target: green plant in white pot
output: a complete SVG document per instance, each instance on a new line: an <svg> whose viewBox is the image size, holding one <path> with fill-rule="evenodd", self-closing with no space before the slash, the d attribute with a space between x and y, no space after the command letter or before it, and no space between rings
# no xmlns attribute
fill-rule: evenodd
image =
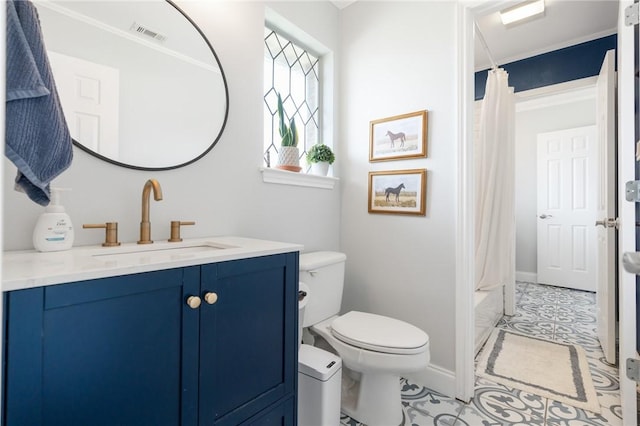
<svg viewBox="0 0 640 426"><path fill-rule="evenodd" d="M286 124L284 115L282 98L279 92L277 109L279 118L279 133L281 137L281 147L278 153L278 163L276 167L280 169L296 172L300 172L301 168L299 164L299 151L297 147L298 140L298 136L294 118L289 121L289 125Z"/></svg>
<svg viewBox="0 0 640 426"><path fill-rule="evenodd" d="M306 157L308 163L311 164L311 173L316 175L327 176L329 165L335 161L335 156L331 148L324 144L318 143L309 150Z"/></svg>

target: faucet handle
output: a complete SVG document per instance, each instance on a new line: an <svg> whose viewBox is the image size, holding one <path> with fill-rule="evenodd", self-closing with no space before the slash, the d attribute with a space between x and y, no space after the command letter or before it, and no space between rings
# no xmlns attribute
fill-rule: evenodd
<svg viewBox="0 0 640 426"><path fill-rule="evenodd" d="M104 228L106 231L105 241L101 246L107 247L118 246L121 244L118 240L118 222L108 222L104 224L83 224L83 228L86 229Z"/></svg>
<svg viewBox="0 0 640 426"><path fill-rule="evenodd" d="M180 235L180 230L181 226L190 225L195 225L195 221L171 221L171 229L170 238L167 242L181 242L182 240L181 236Z"/></svg>

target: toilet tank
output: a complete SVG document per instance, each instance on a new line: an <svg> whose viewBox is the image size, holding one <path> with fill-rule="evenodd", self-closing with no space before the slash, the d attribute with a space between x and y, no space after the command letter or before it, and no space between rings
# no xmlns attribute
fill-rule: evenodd
<svg viewBox="0 0 640 426"><path fill-rule="evenodd" d="M310 327L340 312L343 291L346 255L338 252L322 251L301 254L299 259L300 281L305 282L313 296L306 305L303 327Z"/></svg>

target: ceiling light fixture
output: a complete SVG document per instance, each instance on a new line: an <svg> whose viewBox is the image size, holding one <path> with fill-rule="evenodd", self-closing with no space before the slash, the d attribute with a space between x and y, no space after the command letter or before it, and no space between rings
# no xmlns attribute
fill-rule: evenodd
<svg viewBox="0 0 640 426"><path fill-rule="evenodd" d="M502 22L505 26L524 19L531 18L543 14L545 9L544 0L536 0L534 1L529 1L501 11L500 14Z"/></svg>

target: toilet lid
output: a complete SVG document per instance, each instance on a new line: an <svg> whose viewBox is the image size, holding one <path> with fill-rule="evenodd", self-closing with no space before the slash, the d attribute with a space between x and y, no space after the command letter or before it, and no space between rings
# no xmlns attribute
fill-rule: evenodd
<svg viewBox="0 0 640 426"><path fill-rule="evenodd" d="M428 335L420 329L403 321L375 314L352 311L337 318L331 323L332 333L335 337L348 344L373 351L396 354L415 354L423 351L429 340Z"/></svg>

